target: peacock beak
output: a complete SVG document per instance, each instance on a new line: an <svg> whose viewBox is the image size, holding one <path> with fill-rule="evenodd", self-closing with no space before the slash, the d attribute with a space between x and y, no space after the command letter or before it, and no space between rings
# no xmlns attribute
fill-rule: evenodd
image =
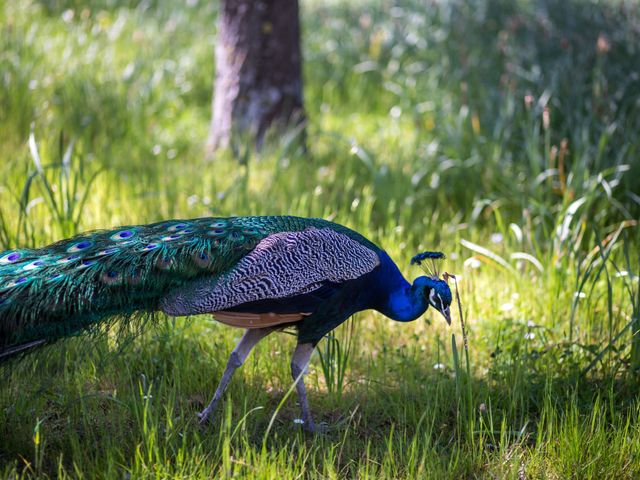
<svg viewBox="0 0 640 480"><path fill-rule="evenodd" d="M450 326L451 324L450 308L448 307L447 307L442 310L439 310L440 312L444 317L448 325Z"/></svg>

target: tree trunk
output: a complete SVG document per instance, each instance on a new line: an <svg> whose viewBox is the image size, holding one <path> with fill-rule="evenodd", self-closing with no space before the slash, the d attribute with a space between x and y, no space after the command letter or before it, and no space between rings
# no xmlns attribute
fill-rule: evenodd
<svg viewBox="0 0 640 480"><path fill-rule="evenodd" d="M213 103L213 114L207 147L211 152L221 147L227 147L235 139L253 141L259 149L269 126L280 127L303 121L303 111L299 16L298 0L221 0L218 36L216 46L216 74Z"/></svg>

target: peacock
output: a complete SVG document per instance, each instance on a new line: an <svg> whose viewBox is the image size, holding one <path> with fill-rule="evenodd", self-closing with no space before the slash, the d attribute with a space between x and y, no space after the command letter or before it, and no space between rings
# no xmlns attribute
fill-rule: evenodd
<svg viewBox="0 0 640 480"><path fill-rule="evenodd" d="M359 310L374 309L396 321L409 322L419 317L431 306L441 313L449 324L452 295L447 282L439 277L435 263L445 255L438 252L424 252L413 257L410 263L433 266L410 285L385 251L354 230L326 220L288 216L247 216L241 217L176 220L90 232L37 249L18 249L0 253L0 360L18 356L60 338L93 329L110 319L131 319L139 315L161 311L170 316L211 314L218 322L246 330L232 352L211 402L198 414L201 424L209 422L235 370L241 366L254 346L272 332L294 327L297 332L297 344L291 360L291 369L301 408L301 420L306 430L317 431L308 403L303 376L315 347L322 338Z"/></svg>

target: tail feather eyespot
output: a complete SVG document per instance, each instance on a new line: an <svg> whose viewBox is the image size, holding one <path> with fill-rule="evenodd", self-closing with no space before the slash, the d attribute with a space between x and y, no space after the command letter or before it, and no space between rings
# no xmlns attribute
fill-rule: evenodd
<svg viewBox="0 0 640 480"><path fill-rule="evenodd" d="M106 272L101 276L101 278L102 282L110 286L120 284L122 281L122 275L121 273L116 271L111 270Z"/></svg>
<svg viewBox="0 0 640 480"><path fill-rule="evenodd" d="M129 239L135 235L136 234L135 230L131 229L125 229L127 230L122 230L110 236L110 239L114 241L119 241Z"/></svg>
<svg viewBox="0 0 640 480"><path fill-rule="evenodd" d="M14 263L18 261L22 258L23 258L23 253L18 251L11 251L7 253L0 257L0 264L9 264Z"/></svg>
<svg viewBox="0 0 640 480"><path fill-rule="evenodd" d="M206 268L210 266L212 262L211 256L205 251L195 252L192 256L193 261L198 267L202 268Z"/></svg>
<svg viewBox="0 0 640 480"><path fill-rule="evenodd" d="M134 270L126 276L126 283L132 286L136 286L141 284L143 280L143 276L141 271L136 269L137 270Z"/></svg>
<svg viewBox="0 0 640 480"><path fill-rule="evenodd" d="M227 227L228 226L228 222L227 221L219 220L209 224L209 227L213 229L223 229Z"/></svg>
<svg viewBox="0 0 640 480"><path fill-rule="evenodd" d="M17 286L22 285L28 283L31 279L28 277L20 277L0 287L0 290L5 290L13 288Z"/></svg>
<svg viewBox="0 0 640 480"><path fill-rule="evenodd" d="M35 270L40 268L41 267L45 266L45 261L41 260L36 260L29 263L22 267L22 270L27 271Z"/></svg>
<svg viewBox="0 0 640 480"><path fill-rule="evenodd" d="M77 242L70 246L67 250L68 253L73 253L85 250L93 246L93 242L89 240L82 240L78 242Z"/></svg>
<svg viewBox="0 0 640 480"><path fill-rule="evenodd" d="M178 239L182 236L179 234L174 234L166 236L165 236L161 238L161 241L166 241L164 242L173 241Z"/></svg>
<svg viewBox="0 0 640 480"><path fill-rule="evenodd" d="M65 275L61 273L57 273L47 277L45 281L48 283L52 283L62 279L66 276Z"/></svg>
<svg viewBox="0 0 640 480"><path fill-rule="evenodd" d="M161 257L156 260L156 267L161 270L167 270L171 268L174 262L172 258L168 257Z"/></svg>
<svg viewBox="0 0 640 480"><path fill-rule="evenodd" d="M94 255L98 257L102 256L106 256L111 255L119 251L119 249L114 247L111 247L98 252Z"/></svg>
<svg viewBox="0 0 640 480"><path fill-rule="evenodd" d="M158 243L149 243L143 246L142 245L141 251L146 252L154 250L156 250L161 245Z"/></svg>
<svg viewBox="0 0 640 480"><path fill-rule="evenodd" d="M188 224L184 223L177 223L179 224L174 224L170 226L166 229L166 231L171 232L177 232L187 228L188 226Z"/></svg>
<svg viewBox="0 0 640 480"><path fill-rule="evenodd" d="M80 255L76 254L75 254L64 257L58 260L56 263L60 264L64 264L72 262L80 259Z"/></svg>

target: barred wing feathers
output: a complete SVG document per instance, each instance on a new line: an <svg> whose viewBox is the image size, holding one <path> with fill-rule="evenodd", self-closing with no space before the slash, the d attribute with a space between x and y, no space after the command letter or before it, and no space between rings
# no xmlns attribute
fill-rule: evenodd
<svg viewBox="0 0 640 480"><path fill-rule="evenodd" d="M325 282L340 283L357 278L373 270L379 263L378 255L372 250L344 234L330 229L309 228L298 232L285 232L273 234L260 241L253 251L244 257L228 272L216 278L206 279L173 291L161 301L161 308L170 315L187 315L213 312L217 319L225 323L248 328L255 328L300 320L307 312L300 312L298 316L272 314L264 316L226 312L229 308L262 300L291 297L314 291Z"/></svg>

